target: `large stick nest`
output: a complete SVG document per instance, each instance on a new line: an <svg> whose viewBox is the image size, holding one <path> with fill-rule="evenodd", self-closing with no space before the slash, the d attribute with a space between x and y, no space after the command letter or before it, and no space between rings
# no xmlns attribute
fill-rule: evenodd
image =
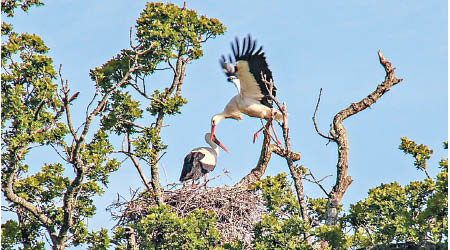
<svg viewBox="0 0 450 250"><path fill-rule="evenodd" d="M180 189L164 191L164 202L171 207L172 212L176 212L180 219L196 209L203 209L207 211L211 211L216 215L217 219L216 227L219 231L223 241L228 242L238 239L242 241L249 246L253 238L253 234L252 230L255 223L259 221L262 214L266 212L262 202L257 194L238 188L226 186L224 187L211 187L205 188L186 186ZM135 192L131 201L122 202L118 201L110 206L110 210L116 210L119 212L111 212L114 219L118 221L118 226L125 226L129 223L137 223L142 218L148 215L148 207L157 205L152 196L144 197Z"/></svg>

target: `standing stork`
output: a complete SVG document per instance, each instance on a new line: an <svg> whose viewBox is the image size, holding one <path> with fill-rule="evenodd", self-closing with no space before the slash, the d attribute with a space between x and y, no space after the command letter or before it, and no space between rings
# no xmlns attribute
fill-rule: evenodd
<svg viewBox="0 0 450 250"><path fill-rule="evenodd" d="M214 135L215 128L221 120L228 118L242 120L242 113L252 117L262 118L267 120L274 119L278 120L282 119L282 113L273 108L273 102L270 96L268 87L263 80L263 75L268 82L273 80L271 71L268 67L264 53L261 46L255 52L256 46L256 41L252 41L250 35L243 39L242 50L240 50L239 41L236 37L235 45L231 44L234 60L233 60L230 54L228 63L223 55L219 62L227 76L227 80L235 84L238 94L233 97L224 108L224 111L213 116L211 120L211 136ZM281 144L275 132L272 122L268 125L271 126L276 139L277 143ZM253 135L253 143L256 141L258 134L264 127L264 126ZM274 98L276 95L276 87L274 85L270 92Z"/></svg>
<svg viewBox="0 0 450 250"><path fill-rule="evenodd" d="M208 173L214 170L219 152L217 145L221 147L224 151L228 152L228 151L215 136L209 133L205 133L205 140L211 147L201 147L193 149L185 158L183 167L179 181L186 181L192 179L192 185L194 185L194 181L199 179L202 176L204 176L205 186L206 188L206 181Z"/></svg>

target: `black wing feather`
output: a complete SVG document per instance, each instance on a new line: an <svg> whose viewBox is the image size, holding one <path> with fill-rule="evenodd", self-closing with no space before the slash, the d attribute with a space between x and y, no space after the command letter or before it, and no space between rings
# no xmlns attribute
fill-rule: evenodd
<svg viewBox="0 0 450 250"><path fill-rule="evenodd" d="M185 181L191 179L197 180L198 179L202 176L202 168L200 160L204 158L205 156L203 153L199 152L191 152L185 157L183 167L179 181Z"/></svg>
<svg viewBox="0 0 450 250"><path fill-rule="evenodd" d="M273 107L273 103L269 95L268 89L262 79L263 79L261 73L266 76L266 80L270 82L273 78L272 73L268 66L263 50L261 45L256 52L254 52L256 48L256 41L252 41L251 37L249 34L248 37L243 39L243 44L242 53L239 53L239 41L237 37L235 41L235 45L232 43L232 48L235 61L243 60L247 61L249 66L250 72L255 78L259 86L259 88L263 96L261 103L271 108ZM277 88L274 86L271 94L275 97ZM231 64L231 57L230 62Z"/></svg>

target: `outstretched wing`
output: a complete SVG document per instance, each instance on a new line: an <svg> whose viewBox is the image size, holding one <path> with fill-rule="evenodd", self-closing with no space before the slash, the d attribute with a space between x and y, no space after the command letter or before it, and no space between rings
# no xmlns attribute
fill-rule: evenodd
<svg viewBox="0 0 450 250"><path fill-rule="evenodd" d="M263 80L264 75L267 82L273 81L272 73L268 66L264 53L261 45L256 51L256 41L253 42L249 34L248 37L243 39L242 47L241 49L239 41L236 37L235 43L231 45L236 66L232 67L233 63L231 56L229 58L230 64L226 63L224 55L222 58L221 63L227 76L235 75L239 78L240 82L241 93L246 97L258 100L263 104L269 107L272 107L272 101L270 97L268 88ZM272 95L276 97L276 87L274 86L272 90Z"/></svg>

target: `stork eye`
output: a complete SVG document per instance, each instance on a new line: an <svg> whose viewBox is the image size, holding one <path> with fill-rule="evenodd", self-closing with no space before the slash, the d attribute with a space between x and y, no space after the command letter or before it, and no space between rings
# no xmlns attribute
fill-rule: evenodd
<svg viewBox="0 0 450 250"><path fill-rule="evenodd" d="M236 79L236 76L229 76L227 79L227 81L231 82Z"/></svg>

